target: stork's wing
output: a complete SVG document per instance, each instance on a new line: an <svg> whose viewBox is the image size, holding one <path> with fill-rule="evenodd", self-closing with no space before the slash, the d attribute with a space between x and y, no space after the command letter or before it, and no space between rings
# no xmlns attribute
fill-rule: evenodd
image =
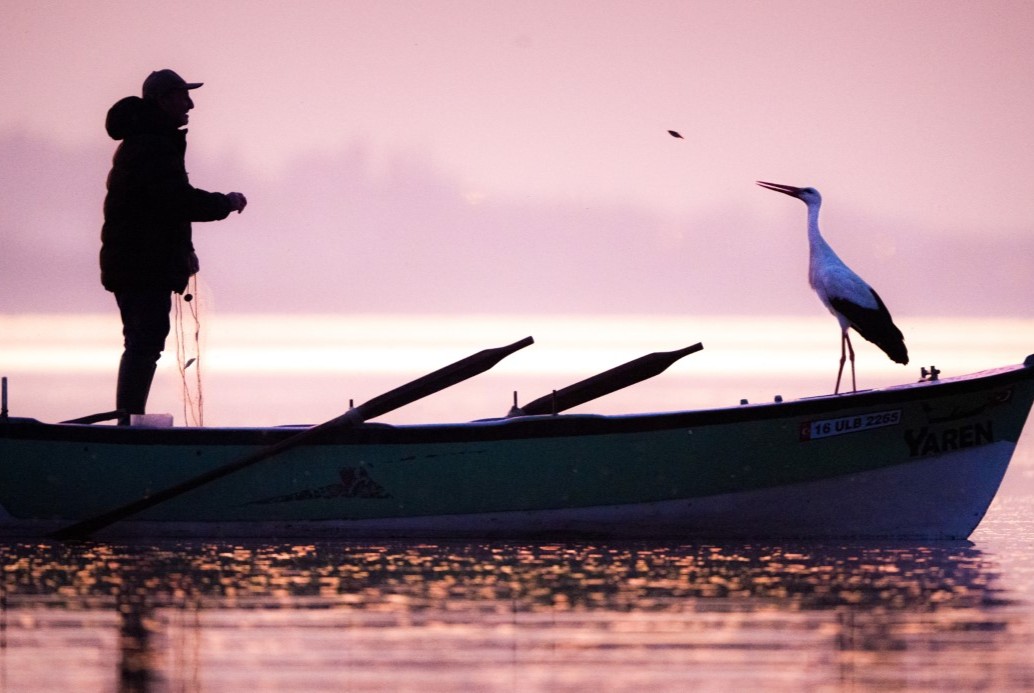
<svg viewBox="0 0 1034 693"><path fill-rule="evenodd" d="M878 346L882 350L896 363L908 364L908 354L902 333L894 323L890 314L882 300L876 292L870 288L869 290L876 303L876 308L864 307L848 299L835 297L830 297L830 303L834 309L846 317L850 324L862 337Z"/></svg>

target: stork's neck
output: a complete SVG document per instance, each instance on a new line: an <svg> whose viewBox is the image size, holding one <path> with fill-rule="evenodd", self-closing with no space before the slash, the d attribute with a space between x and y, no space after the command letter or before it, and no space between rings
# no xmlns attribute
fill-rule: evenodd
<svg viewBox="0 0 1034 693"><path fill-rule="evenodd" d="M820 209L820 203L807 204L807 211L808 233L809 242L813 247L817 243L825 245L825 242L821 235L818 222Z"/></svg>
<svg viewBox="0 0 1034 693"><path fill-rule="evenodd" d="M818 222L820 203L807 204L808 215L809 265L809 279L813 288L817 286L819 273L823 268L843 264L841 260L821 235Z"/></svg>

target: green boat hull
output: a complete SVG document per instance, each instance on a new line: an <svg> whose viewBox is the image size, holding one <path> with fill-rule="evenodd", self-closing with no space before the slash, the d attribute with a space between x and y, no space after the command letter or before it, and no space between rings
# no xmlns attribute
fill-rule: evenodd
<svg viewBox="0 0 1034 693"><path fill-rule="evenodd" d="M970 375L853 394L720 409L620 416L566 415L531 416L464 423L396 426L367 423L335 432L211 482L114 523L103 531L106 536L452 537L559 536L709 538L853 538L966 539L977 525L998 490L1034 400L1034 357L1022 364ZM145 428L46 423L14 417L0 420L0 532L39 535L119 507L226 464L297 433L300 428Z"/></svg>

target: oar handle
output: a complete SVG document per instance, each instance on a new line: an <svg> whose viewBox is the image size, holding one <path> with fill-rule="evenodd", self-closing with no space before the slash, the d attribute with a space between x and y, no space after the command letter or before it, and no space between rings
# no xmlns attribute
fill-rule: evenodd
<svg viewBox="0 0 1034 693"><path fill-rule="evenodd" d="M657 375L684 356L702 350L702 342L678 350L651 353L561 389L532 401L517 410L517 415L536 415L558 413Z"/></svg>

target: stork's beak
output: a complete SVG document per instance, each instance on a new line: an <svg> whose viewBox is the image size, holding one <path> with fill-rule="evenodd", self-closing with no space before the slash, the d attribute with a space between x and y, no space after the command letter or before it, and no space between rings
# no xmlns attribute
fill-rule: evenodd
<svg viewBox="0 0 1034 693"><path fill-rule="evenodd" d="M772 183L761 181L756 181L757 185L767 189L777 191L795 197L799 198L799 194L802 189L798 187Z"/></svg>

